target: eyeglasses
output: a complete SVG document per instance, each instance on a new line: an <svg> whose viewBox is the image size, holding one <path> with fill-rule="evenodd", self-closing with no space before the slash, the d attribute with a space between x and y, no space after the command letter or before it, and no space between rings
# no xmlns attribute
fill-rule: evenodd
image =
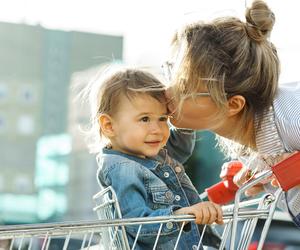
<svg viewBox="0 0 300 250"><path fill-rule="evenodd" d="M167 81L171 82L172 78L173 72L174 63L167 61L163 63L161 67L162 67L163 71L163 73L164 77L168 80ZM190 95L195 97L202 96L210 96L212 95L208 92L197 92L199 93L192 94Z"/></svg>
<svg viewBox="0 0 300 250"><path fill-rule="evenodd" d="M163 72L163 74L166 79L166 80L170 82L172 79L172 75L173 71L174 63L167 61L165 62L161 65Z"/></svg>

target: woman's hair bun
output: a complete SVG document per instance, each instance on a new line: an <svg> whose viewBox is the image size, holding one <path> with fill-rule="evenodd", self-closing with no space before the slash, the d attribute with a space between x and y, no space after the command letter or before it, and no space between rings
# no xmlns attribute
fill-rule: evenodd
<svg viewBox="0 0 300 250"><path fill-rule="evenodd" d="M258 42L260 42L264 40L269 36L275 22L275 15L265 2L261 0L254 0L251 7L246 9L246 29L249 36L249 37Z"/></svg>

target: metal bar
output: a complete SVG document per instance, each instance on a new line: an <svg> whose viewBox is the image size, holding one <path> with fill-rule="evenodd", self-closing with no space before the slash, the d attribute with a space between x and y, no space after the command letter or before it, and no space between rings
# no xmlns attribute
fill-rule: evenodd
<svg viewBox="0 0 300 250"><path fill-rule="evenodd" d="M14 236L11 241L9 250L12 250L13 249L13 245L15 240L15 236Z"/></svg>
<svg viewBox="0 0 300 250"><path fill-rule="evenodd" d="M183 222L180 229L177 239L175 245L174 250L176 250L180 239L181 235L183 231L183 229L185 225L185 223Z"/></svg>
<svg viewBox="0 0 300 250"><path fill-rule="evenodd" d="M197 250L199 250L202 243L202 242L205 232L207 225L204 225L200 238L197 248Z"/></svg>
<svg viewBox="0 0 300 250"><path fill-rule="evenodd" d="M177 215L175 216L162 216L158 217L136 218L106 220L104 220L81 222L50 223L27 225L5 226L0 227L0 239L11 238L14 236L21 236L23 233L25 237L41 236L45 236L45 234L52 235L62 235L67 235L71 229L75 233L85 232L89 230L101 231L101 229L106 227L121 226L144 224L164 223L171 222L177 223L178 222L187 222L194 221L194 216L190 215ZM269 211L266 209L262 209L258 210L249 210L239 211L236 215L240 220L245 219L252 217L258 217L263 218L268 216ZM223 220L230 220L234 216L232 212L224 213Z"/></svg>
<svg viewBox="0 0 300 250"><path fill-rule="evenodd" d="M85 232L84 237L82 241L81 248L79 249L83 249L84 248L87 236L87 232L86 234Z"/></svg>
<svg viewBox="0 0 300 250"><path fill-rule="evenodd" d="M264 242L269 228L276 208L276 206L283 191L280 187L275 193L275 203L274 201L270 208L270 212L268 217L265 222L261 235L261 236L257 249L258 250L262 249L263 245Z"/></svg>
<svg viewBox="0 0 300 250"><path fill-rule="evenodd" d="M49 236L47 240L46 250L48 250L50 245L51 240L51 236Z"/></svg>
<svg viewBox="0 0 300 250"><path fill-rule="evenodd" d="M153 250L156 248L160 235L162 229L163 223L161 223L158 231L156 239L154 245Z"/></svg>
<svg viewBox="0 0 300 250"><path fill-rule="evenodd" d="M47 242L48 236L48 231L43 241L42 247L41 250L44 250L45 247Z"/></svg>
<svg viewBox="0 0 300 250"><path fill-rule="evenodd" d="M239 239L239 244L237 249L242 249L240 250L247 249L248 249L248 245L249 245L255 229L258 219L258 217L254 218L246 220L243 226L243 227L240 240ZM269 203L264 201L269 198L266 198L270 195L266 194L262 197L264 198L260 198L259 201L257 209L266 209L269 205Z"/></svg>
<svg viewBox="0 0 300 250"><path fill-rule="evenodd" d="M227 224L226 224L222 234L222 235L221 239L222 238L220 246L220 248L218 248L223 250L225 247L226 241L228 238L229 233L231 229L232 224L232 220L229 220Z"/></svg>
<svg viewBox="0 0 300 250"><path fill-rule="evenodd" d="M33 242L33 238L30 238L30 240L29 245L27 250L31 250L31 249Z"/></svg>
<svg viewBox="0 0 300 250"><path fill-rule="evenodd" d="M72 232L72 231L71 229L66 239L65 240L63 248L63 250L67 250L67 249L69 242Z"/></svg>
<svg viewBox="0 0 300 250"><path fill-rule="evenodd" d="M21 237L21 242L19 244L18 250L21 250L23 243L24 237L25 236Z"/></svg>
<svg viewBox="0 0 300 250"><path fill-rule="evenodd" d="M140 224L137 232L137 235L136 235L134 243L131 249L132 250L134 250L135 247L140 233L141 229L143 225L141 223L141 226Z"/></svg>
<svg viewBox="0 0 300 250"><path fill-rule="evenodd" d="M89 249L91 244L92 239L94 234L94 231L92 231L90 236L89 239L87 248Z"/></svg>
<svg viewBox="0 0 300 250"><path fill-rule="evenodd" d="M236 193L235 197L233 213L233 220L231 234L230 246L230 250L235 250L235 241L237 230L238 215L239 209L239 205L241 196L246 190L259 183L264 179L268 178L268 177L272 176L273 172L270 170L258 174L255 179L252 180L248 182L239 188Z"/></svg>

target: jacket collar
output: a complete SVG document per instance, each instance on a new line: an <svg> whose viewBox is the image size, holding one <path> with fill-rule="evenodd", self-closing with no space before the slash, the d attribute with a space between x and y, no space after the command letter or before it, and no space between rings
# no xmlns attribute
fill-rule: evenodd
<svg viewBox="0 0 300 250"><path fill-rule="evenodd" d="M137 162L150 169L154 169L155 168L159 165L161 160L157 157L151 158L143 158L133 155L127 154L122 152L107 148L103 148L101 154L100 152L100 157L103 156L105 157L105 155L110 156L114 156L112 155L123 157L134 161Z"/></svg>

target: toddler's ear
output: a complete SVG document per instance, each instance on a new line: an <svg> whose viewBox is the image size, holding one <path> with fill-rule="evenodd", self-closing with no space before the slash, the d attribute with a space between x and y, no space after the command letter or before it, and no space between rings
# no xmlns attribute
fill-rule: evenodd
<svg viewBox="0 0 300 250"><path fill-rule="evenodd" d="M114 136L114 132L112 124L112 119L109 115L105 114L101 114L99 118L99 124L102 134L109 138Z"/></svg>
<svg viewBox="0 0 300 250"><path fill-rule="evenodd" d="M236 95L229 98L228 103L228 114L229 116L233 116L237 114L242 110L243 110L244 106L245 106L246 102L245 98L241 95Z"/></svg>

